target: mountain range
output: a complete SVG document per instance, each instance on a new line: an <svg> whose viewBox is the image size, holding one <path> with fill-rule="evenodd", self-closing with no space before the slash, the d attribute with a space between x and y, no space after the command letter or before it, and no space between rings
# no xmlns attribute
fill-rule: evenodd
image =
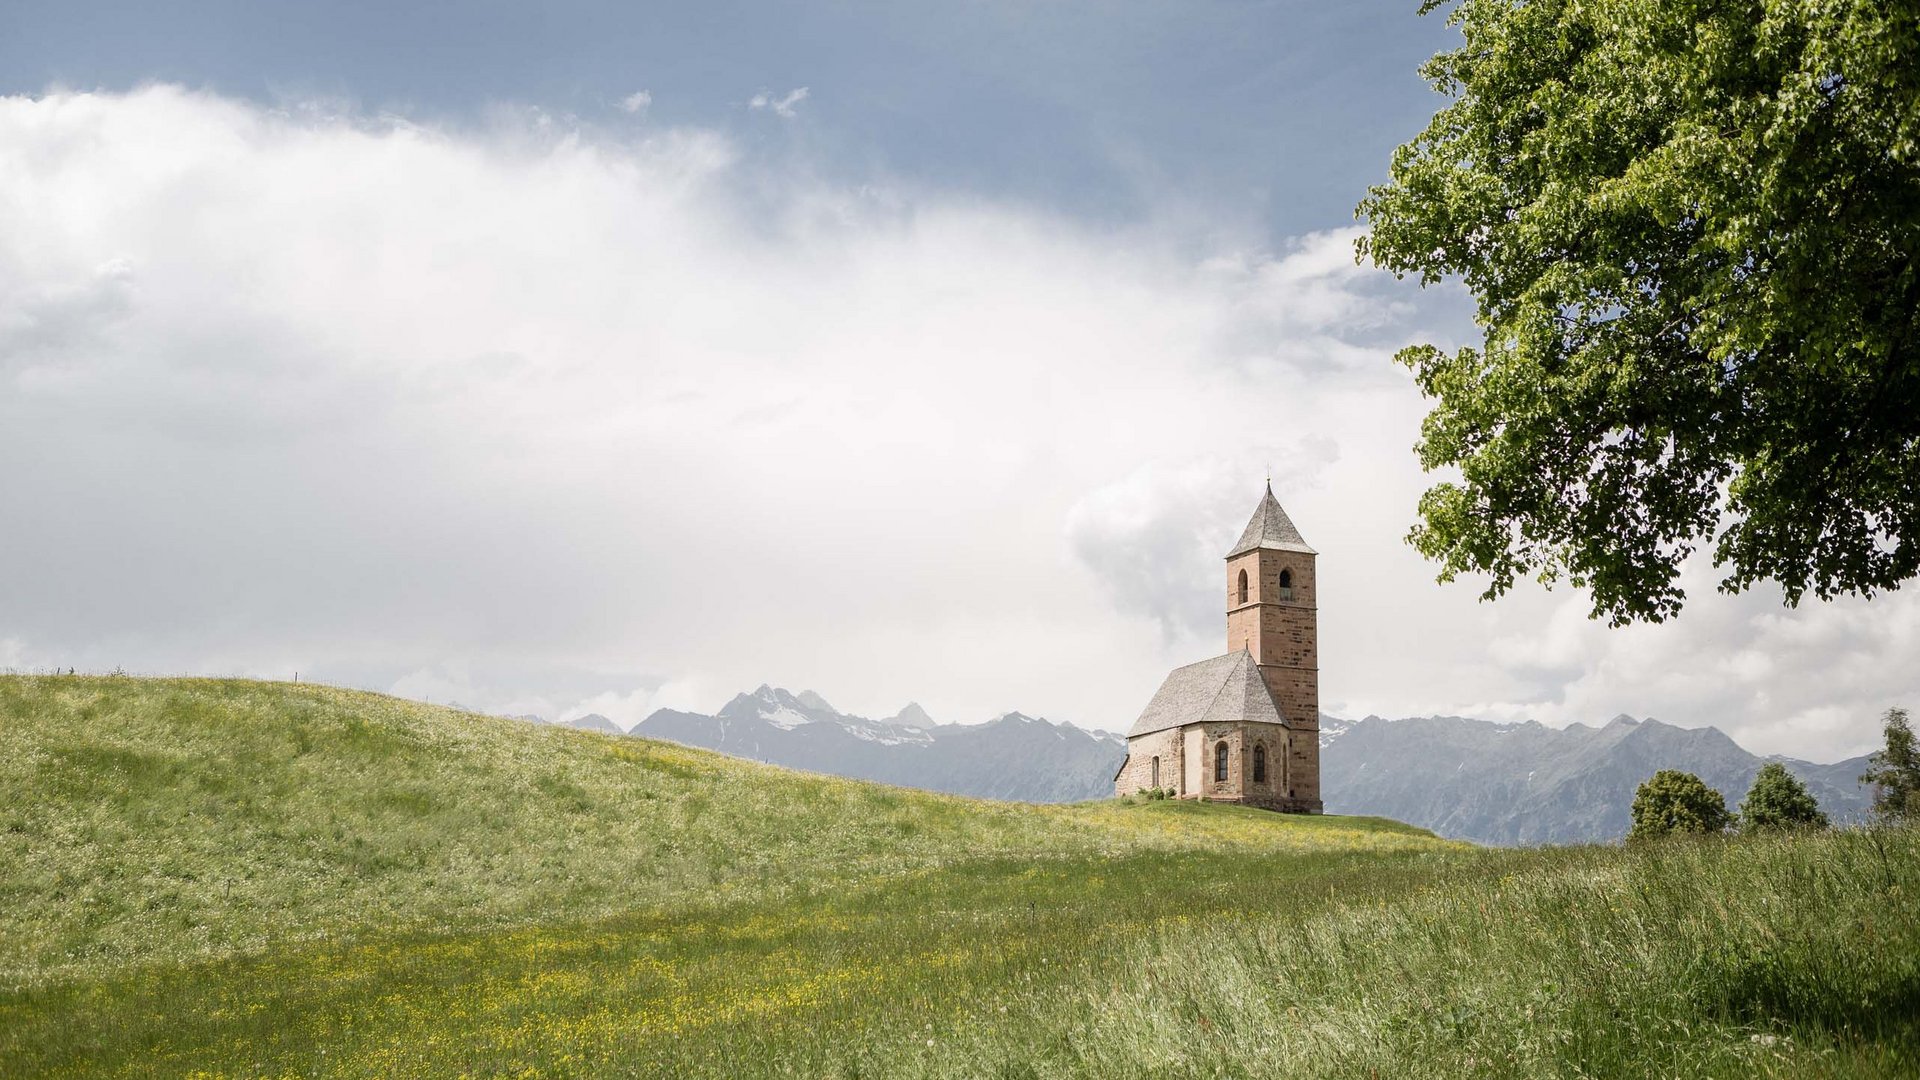
<svg viewBox="0 0 1920 1080"><path fill-rule="evenodd" d="M1835 822L1859 819L1870 809L1870 793L1857 782L1867 763L1864 756L1830 764L1752 755L1715 727L1688 728L1620 715L1600 728L1578 723L1556 729L1534 722L1505 724L1448 716L1347 721L1321 716L1323 798L1327 812L1379 814L1428 828L1444 836L1501 845L1590 842L1619 839L1627 833L1634 790L1657 770L1669 768L1695 773L1736 809L1762 764L1778 760L1803 782Z"/></svg>
<svg viewBox="0 0 1920 1080"><path fill-rule="evenodd" d="M1858 820L1869 810L1870 794L1856 781L1867 765L1864 757L1828 764L1752 755L1715 727L1688 728L1620 715L1600 728L1582 724L1552 729L1536 722L1501 723L1447 716L1350 720L1321 716L1322 790L1327 812L1386 816L1454 838L1501 845L1610 841L1625 836L1636 786L1661 768L1694 772L1736 808L1762 764L1776 759L1802 780L1834 821ZM1012 712L981 724L938 724L915 703L882 720L842 713L814 691L791 692L766 686L738 695L713 715L661 709L629 732L800 769L977 797L1034 802L1065 802L1111 797L1113 777L1126 752L1122 737ZM618 734L622 730L606 717L592 714L565 722L569 726Z"/></svg>
<svg viewBox="0 0 1920 1080"><path fill-rule="evenodd" d="M981 724L936 723L918 704L909 703L891 717L875 719L840 712L813 690L795 693L764 685L750 693L741 693L713 715L659 709L628 732L805 770L983 798L1037 802L1069 802L1111 796L1113 775L1126 752L1121 737L1011 712ZM566 722L568 726L619 733L612 721L594 714Z"/></svg>

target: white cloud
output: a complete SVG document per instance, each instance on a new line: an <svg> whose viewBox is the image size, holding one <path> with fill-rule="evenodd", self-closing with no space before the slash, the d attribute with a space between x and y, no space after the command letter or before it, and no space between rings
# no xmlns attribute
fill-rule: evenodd
<svg viewBox="0 0 1920 1080"><path fill-rule="evenodd" d="M1239 535L1260 492L1262 462L1275 463L1278 491L1285 502L1313 487L1323 469L1338 458L1338 445L1322 435L1281 446L1250 441L1241 453L1151 463L1088 493L1071 507L1065 527L1076 557L1096 574L1115 608L1148 616L1159 625L1169 644L1205 650L1222 637L1223 557Z"/></svg>
<svg viewBox="0 0 1920 1080"><path fill-rule="evenodd" d="M1719 576L1705 557L1697 557L1684 567L1682 579L1691 599L1678 621L1613 630L1586 618L1589 602L1579 594L1558 595L1548 617L1493 641L1491 654L1514 679L1515 698L1462 700L1453 707L1466 713L1558 723L1600 719L1622 712L1685 724L1714 723L1755 752L1796 754L1826 761L1878 747L1880 714L1891 705L1920 701L1920 675L1910 658L1920 654L1920 604L1912 594L1893 593L1870 602L1856 599L1783 608L1777 590L1766 589L1730 598L1713 592Z"/></svg>
<svg viewBox="0 0 1920 1080"><path fill-rule="evenodd" d="M647 110L652 102L652 96L649 91L642 89L631 94L620 101L617 106L624 112L631 114L638 114Z"/></svg>
<svg viewBox="0 0 1920 1080"><path fill-rule="evenodd" d="M319 110L280 112L162 86L131 93L0 99L0 458L9 464L0 632L5 658L109 670L289 673L552 717L598 711L628 725L656 706L710 709L759 682L817 689L846 709L882 716L915 699L942 719L982 719L1011 708L1110 729L1127 726L1168 668L1219 650L1220 555L1255 506L1264 468L1321 558L1323 697L1332 713L1458 711L1593 720L1624 711L1721 726L1758 747L1827 758L1858 749L1887 697L1913 693L1920 610L1906 596L1786 612L1764 598L1698 597L1674 626L1613 633L1583 620L1581 597L1526 591L1494 607L1475 604L1471 585L1442 588L1402 541L1422 480L1410 455L1423 404L1388 357L1395 344L1457 321L1456 311L1350 262L1351 231L1195 259L1191 233L1089 226L1024 208L883 183L877 200L703 130L597 131L533 111L508 111L477 133Z"/></svg>
<svg viewBox="0 0 1920 1080"><path fill-rule="evenodd" d="M0 638L0 672L12 673L25 672L33 670L28 658L29 654L25 642L15 638Z"/></svg>
<svg viewBox="0 0 1920 1080"><path fill-rule="evenodd" d="M565 723L593 714L605 716L623 729L630 729L659 709L673 709L681 711L710 711L733 696L740 688L725 689L701 685L695 681L668 682L654 689L640 689L629 692L605 691L586 698L571 707L561 710L555 718Z"/></svg>
<svg viewBox="0 0 1920 1080"><path fill-rule="evenodd" d="M753 110L769 110L783 118L793 118L797 112L797 106L809 97L809 88L800 86L777 98L765 91L758 92L748 101L748 107Z"/></svg>

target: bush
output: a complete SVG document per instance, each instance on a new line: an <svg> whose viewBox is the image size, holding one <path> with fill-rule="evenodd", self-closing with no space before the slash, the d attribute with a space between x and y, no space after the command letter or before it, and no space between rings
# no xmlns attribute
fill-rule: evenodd
<svg viewBox="0 0 1920 1080"><path fill-rule="evenodd" d="M1629 842L1652 839L1676 833L1721 833L1730 826L1731 820L1722 795L1708 786L1696 775L1678 770L1661 770L1638 787L1632 806L1632 824L1628 837Z"/></svg>
<svg viewBox="0 0 1920 1080"><path fill-rule="evenodd" d="M1799 781L1778 762L1769 762L1761 768L1739 810L1739 826L1742 832L1753 832L1807 827L1826 828L1828 820L1820 810L1816 800Z"/></svg>

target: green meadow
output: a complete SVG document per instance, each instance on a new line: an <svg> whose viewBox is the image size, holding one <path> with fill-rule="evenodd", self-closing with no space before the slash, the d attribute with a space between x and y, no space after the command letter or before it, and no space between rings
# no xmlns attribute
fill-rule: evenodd
<svg viewBox="0 0 1920 1080"><path fill-rule="evenodd" d="M1920 1063L1920 836L1891 829L1615 848L1480 851L1383 819L1285 816L1218 805L1145 801L1046 807L981 802L791 772L661 743L545 728L333 688L242 681L0 677L0 1076L981 1076L986 1077L1915 1076Z"/></svg>

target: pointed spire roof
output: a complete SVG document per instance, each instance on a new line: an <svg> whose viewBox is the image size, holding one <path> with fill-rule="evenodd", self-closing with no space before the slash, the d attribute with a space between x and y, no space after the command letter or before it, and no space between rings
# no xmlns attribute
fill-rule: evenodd
<svg viewBox="0 0 1920 1080"><path fill-rule="evenodd" d="M1272 549L1317 554L1306 542L1275 498L1269 481L1265 494L1240 539L1226 557L1230 559L1257 549Z"/></svg>

